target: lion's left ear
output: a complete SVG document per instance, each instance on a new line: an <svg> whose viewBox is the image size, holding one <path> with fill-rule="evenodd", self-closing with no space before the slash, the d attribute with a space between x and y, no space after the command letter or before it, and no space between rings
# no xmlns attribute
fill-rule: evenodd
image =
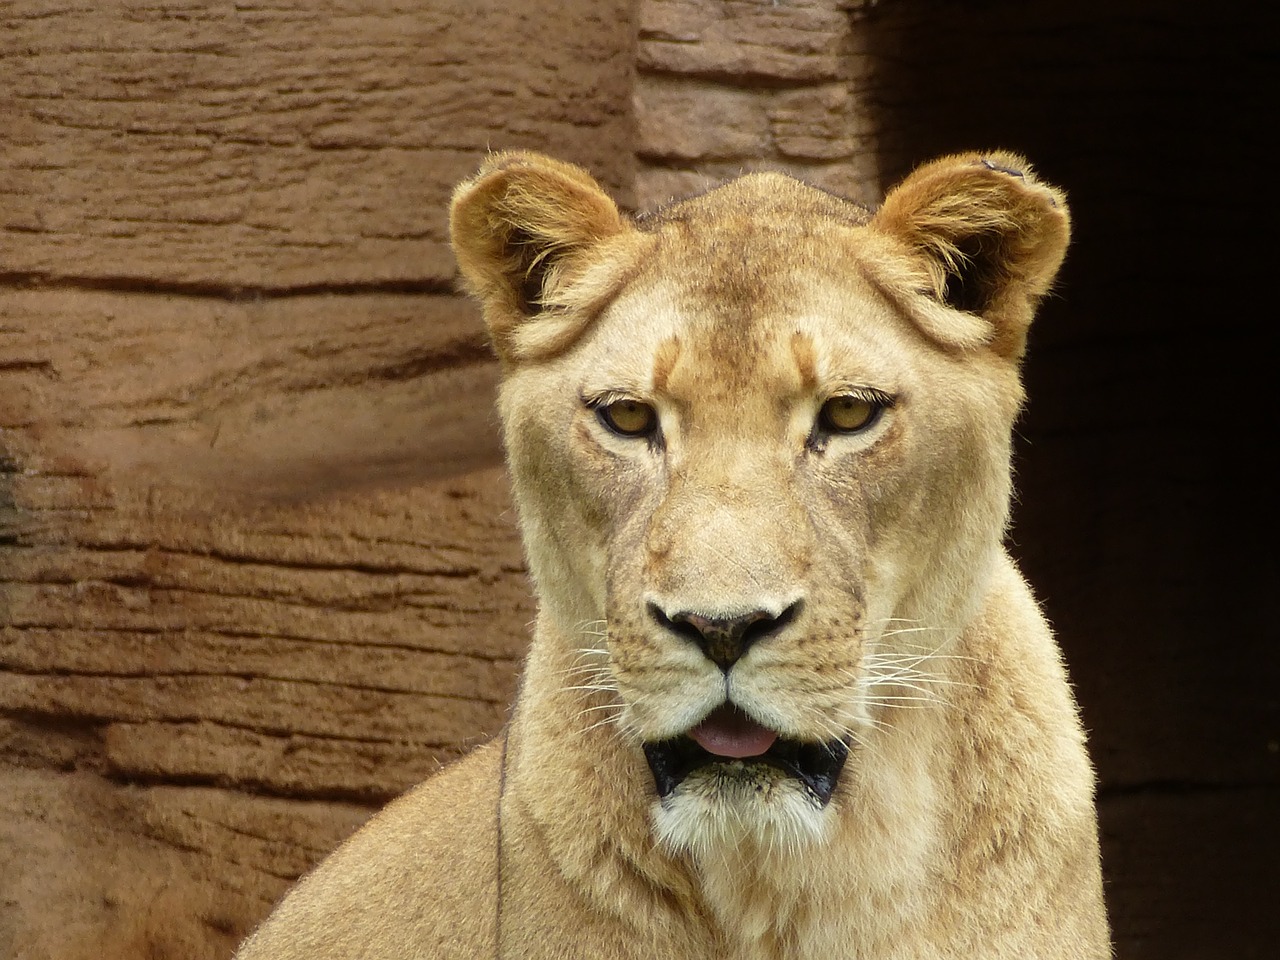
<svg viewBox="0 0 1280 960"><path fill-rule="evenodd" d="M512 151L491 156L474 176L455 188L450 211L451 243L467 288L481 303L495 348L505 363L519 355L516 341L520 330L555 302L555 295L580 274L600 243L631 228L611 199L584 169L534 152Z"/></svg>
<svg viewBox="0 0 1280 960"><path fill-rule="evenodd" d="M1039 299L1047 292L1065 256L1070 229L1065 197L1060 191L1037 180L1026 161L1015 154L997 153L948 156L920 167L889 193L870 225L897 239L918 256L929 280L932 297L948 307L981 317L992 326L991 346L1001 354L1017 359L1024 351L1027 331Z"/></svg>

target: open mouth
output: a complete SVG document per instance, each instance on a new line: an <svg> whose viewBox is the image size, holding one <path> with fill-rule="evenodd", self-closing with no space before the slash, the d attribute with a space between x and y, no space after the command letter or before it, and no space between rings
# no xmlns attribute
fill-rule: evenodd
<svg viewBox="0 0 1280 960"><path fill-rule="evenodd" d="M660 798L666 798L692 773L703 767L736 762L771 766L800 781L820 804L825 806L831 797L848 754L848 746L840 740L822 743L787 740L757 723L735 706L724 704L686 734L666 740L644 744L644 750Z"/></svg>

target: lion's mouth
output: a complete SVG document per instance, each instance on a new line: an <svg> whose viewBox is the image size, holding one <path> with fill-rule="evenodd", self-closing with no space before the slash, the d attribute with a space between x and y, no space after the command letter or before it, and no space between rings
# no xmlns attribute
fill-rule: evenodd
<svg viewBox="0 0 1280 960"><path fill-rule="evenodd" d="M727 704L718 708L686 734L666 740L644 744L644 750L660 798L667 798L693 771L716 764L741 763L771 766L800 781L820 804L825 806L832 796L848 754L848 747L843 741L805 742L785 739L757 723L737 707Z"/></svg>

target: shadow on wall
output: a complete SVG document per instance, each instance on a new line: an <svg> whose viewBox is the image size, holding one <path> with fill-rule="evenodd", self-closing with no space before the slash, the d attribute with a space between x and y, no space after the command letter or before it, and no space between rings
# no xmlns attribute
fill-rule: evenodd
<svg viewBox="0 0 1280 960"><path fill-rule="evenodd" d="M1268 957L1280 935L1273 899L1280 875L1280 656L1262 623L1261 587L1277 573L1256 563L1245 532L1257 528L1262 485L1249 454L1263 426L1247 392L1265 377L1247 368L1262 357L1259 280L1270 275L1271 228L1258 217L1257 185L1266 182L1261 139L1274 109L1277 14L1271 5L1134 2L967 3L936 1L884 4L866 23L878 72L870 93L879 112L881 170L889 184L920 160L945 152L996 145L1024 152L1047 179L1066 188L1074 216L1074 243L1055 298L1046 304L1033 334L1026 374L1030 406L1020 428L1019 491L1012 545L1057 627L1076 684L1099 770L1105 866L1119 958Z"/></svg>

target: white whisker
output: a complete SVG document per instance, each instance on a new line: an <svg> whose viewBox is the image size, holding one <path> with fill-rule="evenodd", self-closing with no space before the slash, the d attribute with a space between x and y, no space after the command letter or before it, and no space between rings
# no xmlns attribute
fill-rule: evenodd
<svg viewBox="0 0 1280 960"><path fill-rule="evenodd" d="M937 627L909 627L885 631L880 634L878 638L894 637L909 634L927 632L936 632L942 629Z"/></svg>
<svg viewBox="0 0 1280 960"><path fill-rule="evenodd" d="M921 709L926 706L933 707L946 706L945 701L929 697L891 696L885 697L870 696L863 698L864 706L880 710L901 709Z"/></svg>
<svg viewBox="0 0 1280 960"><path fill-rule="evenodd" d="M623 705L619 703L609 703L605 704L598 704L581 708L575 716L575 718L580 717L588 713L596 712L604 710L611 710L620 711L623 709Z"/></svg>
<svg viewBox="0 0 1280 960"><path fill-rule="evenodd" d="M617 723L617 717L607 717L597 721L579 731L580 735L585 734L605 726Z"/></svg>

